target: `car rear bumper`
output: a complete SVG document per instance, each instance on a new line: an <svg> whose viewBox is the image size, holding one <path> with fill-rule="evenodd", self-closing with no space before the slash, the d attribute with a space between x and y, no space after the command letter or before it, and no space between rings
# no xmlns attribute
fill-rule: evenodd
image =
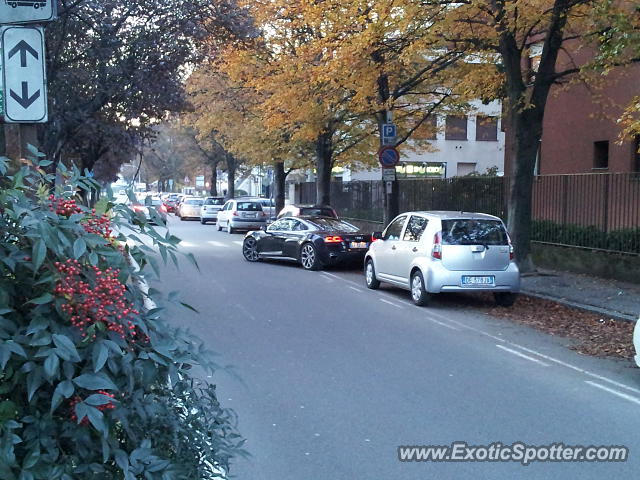
<svg viewBox="0 0 640 480"><path fill-rule="evenodd" d="M218 212L210 212L206 211L208 212L201 212L200 217L201 219L212 220L217 220L218 214Z"/></svg>
<svg viewBox="0 0 640 480"><path fill-rule="evenodd" d="M328 265L340 263L355 262L355 261L362 262L367 251L366 249L351 250L349 249L325 249L319 251L319 258L323 264Z"/></svg>
<svg viewBox="0 0 640 480"><path fill-rule="evenodd" d="M248 219L232 218L228 221L231 228L238 229L260 229L266 225L266 219Z"/></svg>
<svg viewBox="0 0 640 480"><path fill-rule="evenodd" d="M430 293L474 291L509 292L516 293L520 291L520 273L515 263L511 263L507 269L503 271L453 271L445 269L440 262L432 262L427 273L427 278L425 278L426 288ZM462 276L492 276L495 280L493 285L462 285Z"/></svg>

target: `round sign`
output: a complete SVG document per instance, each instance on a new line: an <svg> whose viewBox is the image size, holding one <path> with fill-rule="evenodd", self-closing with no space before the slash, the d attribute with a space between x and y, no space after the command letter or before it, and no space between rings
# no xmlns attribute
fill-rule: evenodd
<svg viewBox="0 0 640 480"><path fill-rule="evenodd" d="M400 156L398 150L393 146L385 146L380 148L378 152L379 162L382 167L394 167L398 164Z"/></svg>

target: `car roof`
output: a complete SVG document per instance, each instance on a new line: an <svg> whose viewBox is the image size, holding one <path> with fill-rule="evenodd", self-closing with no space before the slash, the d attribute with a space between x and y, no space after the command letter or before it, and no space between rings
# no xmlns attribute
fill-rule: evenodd
<svg viewBox="0 0 640 480"><path fill-rule="evenodd" d="M404 212L400 215L404 215L415 214L436 217L442 220L451 219L477 219L496 220L500 220L500 218L496 216L488 214L476 212L456 211L412 211L408 212Z"/></svg>

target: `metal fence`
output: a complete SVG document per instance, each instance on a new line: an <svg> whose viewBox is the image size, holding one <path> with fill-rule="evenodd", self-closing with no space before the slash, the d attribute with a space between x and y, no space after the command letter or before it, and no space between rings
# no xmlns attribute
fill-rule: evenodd
<svg viewBox="0 0 640 480"><path fill-rule="evenodd" d="M541 242L640 254L640 175L632 174L586 174L537 176L534 181L532 210L533 220L532 240ZM509 179L504 177L457 177L446 179L399 180L400 211L421 210L448 210L481 212L493 214L507 220L507 211ZM331 186L332 205L344 217L381 222L383 217L383 190L381 181L359 181L355 182L334 182ZM300 186L300 202L305 203L315 203L315 183L307 183Z"/></svg>

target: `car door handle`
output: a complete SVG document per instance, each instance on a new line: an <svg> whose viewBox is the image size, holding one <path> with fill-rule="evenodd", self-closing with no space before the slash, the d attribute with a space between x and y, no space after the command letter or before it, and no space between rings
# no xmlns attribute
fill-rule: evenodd
<svg viewBox="0 0 640 480"><path fill-rule="evenodd" d="M417 252L418 251L417 247L414 247L412 250L412 252Z"/></svg>
<svg viewBox="0 0 640 480"><path fill-rule="evenodd" d="M392 250L396 250L396 246L394 244L391 248Z"/></svg>

